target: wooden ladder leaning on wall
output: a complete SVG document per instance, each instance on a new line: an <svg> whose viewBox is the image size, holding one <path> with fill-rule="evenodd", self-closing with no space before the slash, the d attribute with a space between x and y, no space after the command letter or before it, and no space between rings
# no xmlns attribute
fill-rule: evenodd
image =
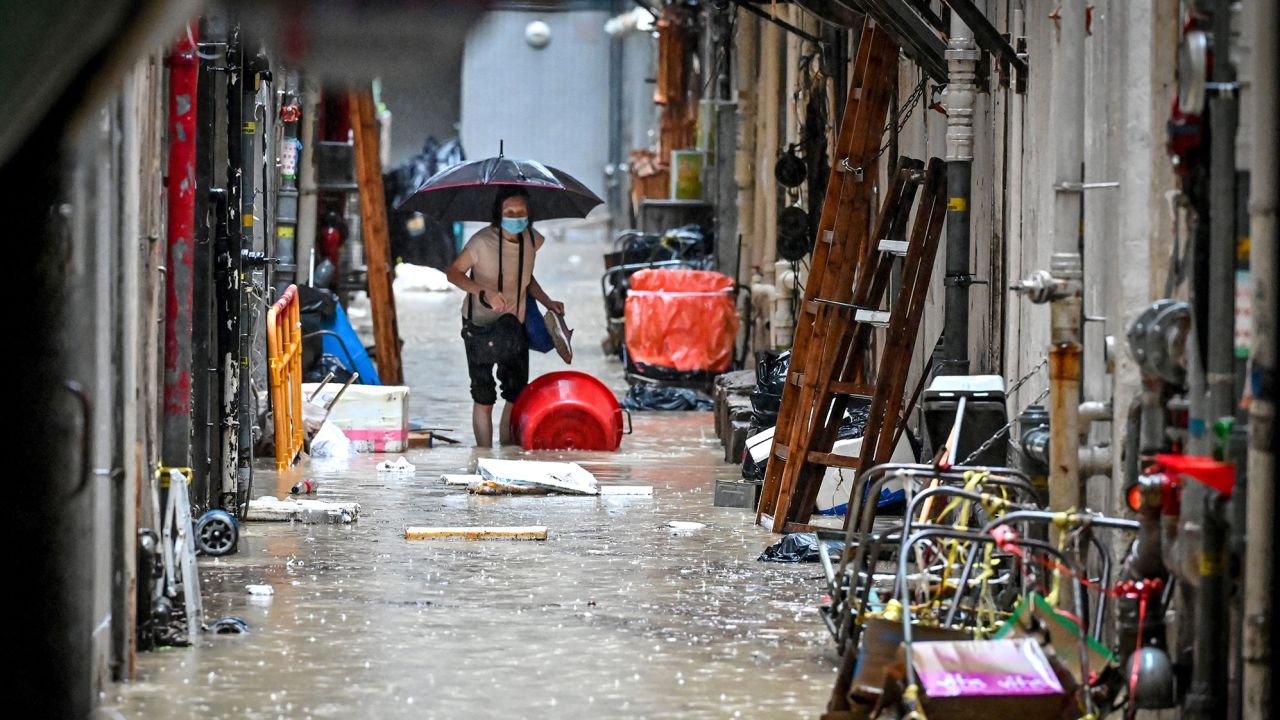
<svg viewBox="0 0 1280 720"><path fill-rule="evenodd" d="M942 162L934 157L928 164L902 157L889 178L889 187L872 231L870 192L895 74L898 48L886 33L869 21L864 25L837 147L837 168L828 185L808 282L798 321L788 374L756 520L776 532L806 531L827 466L855 469L885 462L891 454L900 422L906 381L946 209L945 175ZM853 396L870 400L871 407L859 459L830 453L846 409ZM867 384L869 349L877 327L886 329L875 385ZM902 258L902 285L891 310L881 311L896 258ZM917 191L923 189L910 240L894 240L904 237Z"/></svg>

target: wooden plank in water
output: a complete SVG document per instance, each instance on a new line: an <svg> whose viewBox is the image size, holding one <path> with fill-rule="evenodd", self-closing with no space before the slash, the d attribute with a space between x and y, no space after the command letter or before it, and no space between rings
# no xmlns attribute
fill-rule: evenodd
<svg viewBox="0 0 1280 720"><path fill-rule="evenodd" d="M491 527L478 526L476 527L408 527L405 531L405 538L410 540L421 539L457 539L480 540L490 539L513 540L546 540L548 532L547 526L525 526Z"/></svg>

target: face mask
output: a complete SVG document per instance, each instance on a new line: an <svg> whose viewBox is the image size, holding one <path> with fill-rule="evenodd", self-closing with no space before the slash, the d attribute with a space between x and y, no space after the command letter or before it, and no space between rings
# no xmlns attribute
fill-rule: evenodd
<svg viewBox="0 0 1280 720"><path fill-rule="evenodd" d="M514 235L519 234L525 230L528 224L528 217L517 217L511 218L503 217L501 223L502 229L508 233Z"/></svg>

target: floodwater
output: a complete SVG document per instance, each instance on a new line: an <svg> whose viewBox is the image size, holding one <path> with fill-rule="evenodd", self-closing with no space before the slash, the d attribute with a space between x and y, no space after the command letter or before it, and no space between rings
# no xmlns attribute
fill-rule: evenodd
<svg viewBox="0 0 1280 720"><path fill-rule="evenodd" d="M195 645L139 655L138 681L108 688L104 703L125 717L309 718L726 718L817 717L825 707L835 675L835 653L815 609L821 598L818 566L761 564L755 558L775 537L753 525L751 512L712 507L714 479L736 477L737 467L724 463L709 413L642 413L618 453L528 453L504 448L497 456L577 460L607 483L653 485L654 497L480 497L439 483L441 473L471 471L479 451L471 448L470 407L459 327L460 293L401 293L397 302L413 414L464 442L404 453L418 469L413 476L379 477L374 465L391 456L363 455L347 461L314 461L279 479L267 469L256 474L257 494L284 494L299 475L320 479L318 498L360 502L360 520L350 526L251 522L242 526L239 553L200 562L207 617L242 616L252 628L245 636L199 636ZM595 374L621 394L626 388L620 364L602 357L604 314L599 287L603 233L578 230L551 239L538 259L538 277L554 298L566 301L570 325L576 326L574 368ZM548 525L546 542L404 540L409 525ZM532 376L565 367L553 353L533 358ZM248 596L248 584L271 584L273 597ZM699 530L672 530L670 520L704 523Z"/></svg>

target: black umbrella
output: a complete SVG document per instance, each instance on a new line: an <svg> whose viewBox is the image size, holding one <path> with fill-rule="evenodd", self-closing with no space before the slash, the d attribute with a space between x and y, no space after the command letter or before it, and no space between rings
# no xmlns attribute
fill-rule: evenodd
<svg viewBox="0 0 1280 720"><path fill-rule="evenodd" d="M604 202L578 181L566 173L532 160L508 158L501 156L453 165L428 179L397 208L411 211L415 210L444 222L468 221L491 222L494 203L498 194L506 187L520 186L528 193L531 215L537 220L560 218L584 218L592 208Z"/></svg>

